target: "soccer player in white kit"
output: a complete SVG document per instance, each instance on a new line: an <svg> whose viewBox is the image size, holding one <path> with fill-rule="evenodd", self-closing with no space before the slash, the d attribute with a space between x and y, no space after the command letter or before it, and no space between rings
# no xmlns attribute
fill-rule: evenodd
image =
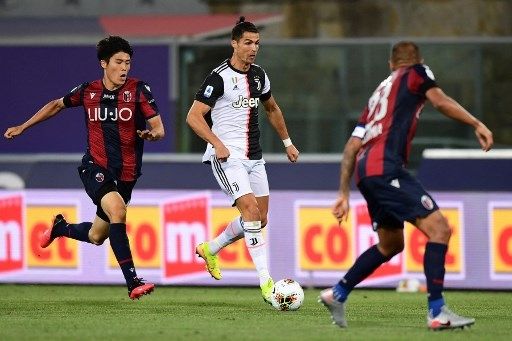
<svg viewBox="0 0 512 341"><path fill-rule="evenodd" d="M258 107L261 100L271 124L283 142L288 159L292 162L297 162L299 152L290 139L283 115L270 90L270 82L264 70L254 63L259 47L259 32L255 25L241 17L232 30L232 40L233 54L231 58L224 61L208 75L197 93L187 116L187 122L197 135L208 142L202 162L211 164L213 173L222 190L233 199L234 203L240 212L240 216L236 218L215 239L199 244L196 248L196 253L205 260L208 272L217 280L222 278L216 254L223 248L241 238L245 238L245 242L258 273L263 298L268 304L274 283L268 271L266 246L261 229L266 226L269 200L269 188L262 151L259 141ZM211 129L203 116L210 112L213 124Z"/></svg>

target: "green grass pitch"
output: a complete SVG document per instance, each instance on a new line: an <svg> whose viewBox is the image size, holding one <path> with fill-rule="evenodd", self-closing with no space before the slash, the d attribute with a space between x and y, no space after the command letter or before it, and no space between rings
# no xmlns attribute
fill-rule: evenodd
<svg viewBox="0 0 512 341"><path fill-rule="evenodd" d="M129 301L125 288L117 286L0 285L0 340L214 340L428 340L433 338L444 340L510 340L512 333L512 294L508 292L448 291L445 296L450 307L458 313L476 318L476 323L471 329L435 332L426 329L425 294L400 294L390 290L354 290L348 302L348 329L342 330L332 325L326 309L317 302L318 289L305 290L305 302L299 311L291 312L279 312L264 303L257 288L221 288L157 286L156 291L138 301Z"/></svg>

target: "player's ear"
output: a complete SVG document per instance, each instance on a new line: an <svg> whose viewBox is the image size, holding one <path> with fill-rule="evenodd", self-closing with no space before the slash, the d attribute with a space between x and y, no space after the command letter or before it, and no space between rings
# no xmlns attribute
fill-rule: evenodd
<svg viewBox="0 0 512 341"><path fill-rule="evenodd" d="M231 42L231 46L235 49L238 44L236 40L232 40Z"/></svg>
<svg viewBox="0 0 512 341"><path fill-rule="evenodd" d="M101 60L100 63L101 67L104 69L106 69L107 65L107 62L105 60Z"/></svg>

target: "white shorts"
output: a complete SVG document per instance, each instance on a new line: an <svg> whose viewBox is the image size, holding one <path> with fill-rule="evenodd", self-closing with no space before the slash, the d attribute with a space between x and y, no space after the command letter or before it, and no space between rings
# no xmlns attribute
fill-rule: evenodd
<svg viewBox="0 0 512 341"><path fill-rule="evenodd" d="M256 160L250 160L230 158L225 162L219 162L214 155L210 159L213 173L219 185L223 191L235 201L238 198L249 193L254 193L255 197L269 196L269 188L264 159Z"/></svg>

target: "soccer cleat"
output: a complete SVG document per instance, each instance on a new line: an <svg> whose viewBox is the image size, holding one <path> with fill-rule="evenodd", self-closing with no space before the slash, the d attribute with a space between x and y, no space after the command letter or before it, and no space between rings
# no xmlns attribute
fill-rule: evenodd
<svg viewBox="0 0 512 341"><path fill-rule="evenodd" d="M196 253L199 257L203 258L206 264L206 269L211 275L214 279L219 280L222 278L218 261L217 255L211 254L207 241L199 244L196 248Z"/></svg>
<svg viewBox="0 0 512 341"><path fill-rule="evenodd" d="M261 290L263 299L265 302L271 305L272 305L271 298L271 296L274 290L274 282L272 278L269 278L265 284L260 285Z"/></svg>
<svg viewBox="0 0 512 341"><path fill-rule="evenodd" d="M460 316L453 312L445 305L441 307L441 312L435 317L432 316L430 310L427 316L427 325L429 329L433 330L454 329L459 328L463 329L464 327L473 325L476 319Z"/></svg>
<svg viewBox="0 0 512 341"><path fill-rule="evenodd" d="M128 290L128 294L130 298L130 299L134 300L135 299L139 299L141 296L150 294L154 289L155 285L151 283L145 283L145 282L142 278L136 277L135 277L131 286L129 286Z"/></svg>
<svg viewBox="0 0 512 341"><path fill-rule="evenodd" d="M40 247L43 248L47 248L53 241L56 237L51 234L53 234L53 230L55 226L61 223L67 224L67 223L62 214L58 214L58 215L54 217L52 225L52 227L45 230L42 234L40 238Z"/></svg>
<svg viewBox="0 0 512 341"><path fill-rule="evenodd" d="M334 297L332 288L328 288L320 292L320 296L318 298L318 302L321 303L330 311L332 320L334 325L335 324L342 328L347 328L347 322L345 316L345 303L337 301Z"/></svg>

